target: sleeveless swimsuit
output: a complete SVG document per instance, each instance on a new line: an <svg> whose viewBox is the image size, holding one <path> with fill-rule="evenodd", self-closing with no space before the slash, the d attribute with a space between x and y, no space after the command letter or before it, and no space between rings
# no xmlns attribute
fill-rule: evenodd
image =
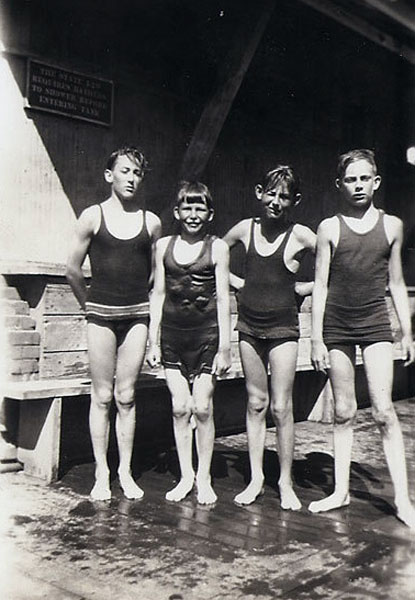
<svg viewBox="0 0 415 600"><path fill-rule="evenodd" d="M86 306L87 321L111 323L121 321L148 322L148 282L151 269L151 240L146 224L145 211L143 211L143 224L140 232L132 238L126 239L120 239L111 234L107 228L102 207L100 204L101 220L99 230L92 240L88 252L90 259L92 276L91 285L88 291Z"/></svg>
<svg viewBox="0 0 415 600"><path fill-rule="evenodd" d="M338 246L333 253L330 269L328 289L323 328L323 335L326 345L341 344L368 344L384 341L391 342L393 338L385 299L390 251L390 246L385 233L383 211L379 211L378 220L372 229L365 233L357 233L351 229L341 215L337 215L340 227Z"/></svg>
<svg viewBox="0 0 415 600"><path fill-rule="evenodd" d="M261 339L296 340L299 336L298 313L295 295L295 287L296 275L286 267L284 260L284 252L294 226L291 224L279 246L273 254L266 256L260 255L255 248L254 231L256 220L252 219L249 245L246 257L246 270L245 283L238 300L238 319L236 328L240 333Z"/></svg>
<svg viewBox="0 0 415 600"><path fill-rule="evenodd" d="M172 236L167 246L164 257L166 293L163 309L161 328L161 343L162 361L165 368L178 369L191 382L195 376L203 372L211 373L213 360L217 352L218 344L218 334L215 267L212 257L212 245L215 237L207 234L203 241L202 247L198 257L192 262L185 264L178 263L174 256L174 249L178 236Z"/></svg>

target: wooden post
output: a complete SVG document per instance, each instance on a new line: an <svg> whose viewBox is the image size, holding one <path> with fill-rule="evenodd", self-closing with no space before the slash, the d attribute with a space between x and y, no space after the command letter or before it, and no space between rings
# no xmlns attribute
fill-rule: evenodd
<svg viewBox="0 0 415 600"><path fill-rule="evenodd" d="M20 411L17 458L24 466L25 473L44 480L49 483L57 480L58 476L60 449L62 397L57 397L34 400L20 401Z"/></svg>
<svg viewBox="0 0 415 600"><path fill-rule="evenodd" d="M181 169L181 178L188 179L198 179L203 172L216 143L224 123L228 115L235 97L252 60L269 20L275 4L275 0L265 0L261 13L250 38L246 44L241 43L241 31L236 41L237 50L232 47L227 60L223 61L225 65L231 63L226 69L228 74L225 81L217 90L205 107L194 132L184 157ZM241 45L243 49L241 56Z"/></svg>

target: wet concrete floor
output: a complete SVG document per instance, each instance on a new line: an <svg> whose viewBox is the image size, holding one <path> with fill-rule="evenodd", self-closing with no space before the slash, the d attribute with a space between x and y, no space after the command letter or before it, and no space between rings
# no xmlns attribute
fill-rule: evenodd
<svg viewBox="0 0 415 600"><path fill-rule="evenodd" d="M394 517L391 485L384 460L380 438L368 410L360 410L356 427L351 482L352 494L350 507L314 516L306 510L308 503L328 493L332 485L331 425L307 422L296 424L296 446L294 470L297 492L303 503L303 509L295 513L281 510L275 484L278 477L278 459L275 450L275 430L268 430L265 456L266 478L265 494L253 505L243 508L232 503L233 496L243 488L249 472L245 434L217 439L212 470L218 501L213 508L198 506L193 495L178 504L167 503L163 496L177 478L177 460L173 450L164 454L140 456L133 472L146 493L143 501L127 501L114 480L112 502L92 504L87 497L92 484L93 464L78 465L68 469L60 481L47 486L21 473L0 474L1 504L0 597L4 600L133 600L268 600L276 598L314 600L340 598L344 600L409 600L415 597L415 536ZM395 403L404 431L412 496L415 501L415 399Z"/></svg>

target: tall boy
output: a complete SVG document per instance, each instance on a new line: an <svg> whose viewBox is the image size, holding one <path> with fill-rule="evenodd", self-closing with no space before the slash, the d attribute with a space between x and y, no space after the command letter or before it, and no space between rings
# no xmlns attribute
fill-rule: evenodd
<svg viewBox="0 0 415 600"><path fill-rule="evenodd" d="M317 257L312 310L312 361L317 371L328 370L333 390L335 406L334 427L335 486L333 494L322 500L310 503L309 509L313 512L327 511L349 504L349 482L354 419L357 408L354 385L356 344L361 347L374 419L380 430L385 454L395 492L395 502L398 518L410 527L415 529L415 511L409 499L403 440L400 426L392 402L393 359L391 330L385 300L386 285L388 285L402 330L402 349L408 366L414 359L414 352L408 298L401 267L402 223L397 217L385 214L374 206L373 197L381 182L377 169L373 152L365 149L349 151L339 157L336 184L342 199L341 213L322 222L318 229Z"/></svg>
<svg viewBox="0 0 415 600"><path fill-rule="evenodd" d="M156 245L154 288L150 299L149 362L154 367L160 362L160 349L158 345L159 328L161 324L161 357L165 370L166 379L172 398L174 432L181 473L179 484L166 494L166 499L177 502L185 498L193 488L195 477L192 459L193 421L196 425L196 438L198 454L198 465L196 480L198 502L202 504L213 504L217 498L211 484L210 470L214 441L213 398L216 376L225 374L230 365L229 250L223 241L208 234L207 228L214 215L210 192L204 184L197 182L183 182L179 190L174 215L180 226L180 235L164 237Z"/></svg>
<svg viewBox="0 0 415 600"><path fill-rule="evenodd" d="M141 209L137 192L145 173L147 162L142 152L134 147L124 147L113 152L109 158L104 175L111 188L110 197L100 204L93 205L84 210L78 220L76 233L67 264L67 278L78 301L86 311L89 361L91 380L90 432L96 465L95 482L91 494L93 500L109 500L111 496L107 455L109 436L109 409L114 395L117 410L116 431L120 460L118 471L120 484L127 498L142 498L143 492L133 479L130 468L135 428L135 414L134 387L144 359L148 326L148 293L152 245L160 237L161 227L159 218L151 212ZM91 263L92 283L87 291L81 268L88 253Z"/></svg>

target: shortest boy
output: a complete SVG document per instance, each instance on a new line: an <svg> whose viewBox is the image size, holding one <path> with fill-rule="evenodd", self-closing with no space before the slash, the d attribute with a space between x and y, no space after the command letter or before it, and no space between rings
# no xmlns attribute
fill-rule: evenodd
<svg viewBox="0 0 415 600"><path fill-rule="evenodd" d="M161 325L161 361L165 369L166 381L172 397L174 434L182 477L177 485L165 495L167 500L178 502L185 498L192 490L195 478L192 457L193 431L192 423L196 423L196 437L198 456L198 466L196 478L198 503L213 504L217 497L211 485L210 470L214 441L213 398L216 376L224 374L230 367L229 249L225 243L206 232L214 214L210 192L204 184L197 182L182 182L173 215L180 225L180 234L160 239L156 247L154 286L150 301L150 317L148 362L153 368L160 363L160 349L158 345L159 330Z"/></svg>
<svg viewBox="0 0 415 600"><path fill-rule="evenodd" d="M349 505L349 482L354 419L357 407L355 392L355 347L360 344L374 419L381 433L384 451L395 491L395 503L398 518L415 530L415 510L409 499L404 447L401 429L392 402L393 362L392 335L385 299L385 290L388 285L402 330L402 349L408 365L415 361L408 298L401 267L402 223L397 217L385 214L374 206L373 197L381 182L377 169L373 152L364 148L341 154L338 164L336 184L342 200L341 213L323 221L318 228L317 255L312 310L312 361L317 371L329 370L335 405L334 433L335 491L325 499L310 503L311 512L321 512Z"/></svg>

